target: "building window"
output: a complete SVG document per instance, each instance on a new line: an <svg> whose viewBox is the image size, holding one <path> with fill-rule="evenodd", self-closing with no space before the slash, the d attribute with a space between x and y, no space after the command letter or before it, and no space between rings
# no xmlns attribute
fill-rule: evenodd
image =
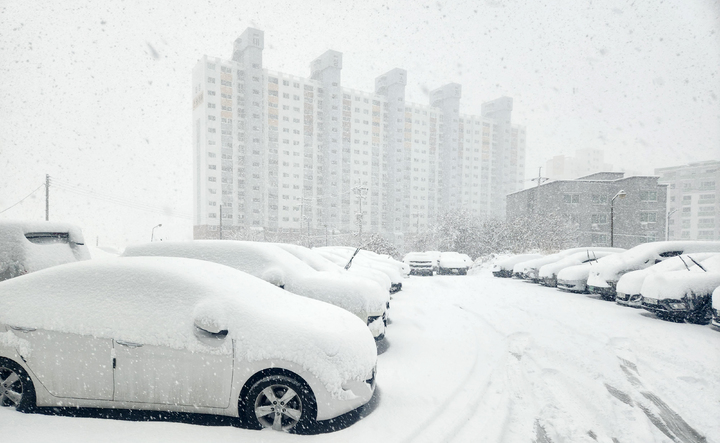
<svg viewBox="0 0 720 443"><path fill-rule="evenodd" d="M606 224L608 221L608 214L592 214L591 217L591 223L594 224Z"/></svg>
<svg viewBox="0 0 720 443"><path fill-rule="evenodd" d="M215 78L211 77L208 77L207 80L208 83L213 83L214 85L215 81Z"/></svg>
<svg viewBox="0 0 720 443"><path fill-rule="evenodd" d="M657 222L657 213L655 212L641 212L640 215L640 221L644 223L653 223Z"/></svg>
<svg viewBox="0 0 720 443"><path fill-rule="evenodd" d="M699 196L698 204L714 204L715 202L715 194L704 194Z"/></svg>
<svg viewBox="0 0 720 443"><path fill-rule="evenodd" d="M654 202L657 201L657 192L655 191L641 191L640 193L640 197L641 201L650 201Z"/></svg>
<svg viewBox="0 0 720 443"><path fill-rule="evenodd" d="M569 204L578 204L580 199L579 198L579 194L573 194L565 193L567 194L563 194L563 202Z"/></svg>

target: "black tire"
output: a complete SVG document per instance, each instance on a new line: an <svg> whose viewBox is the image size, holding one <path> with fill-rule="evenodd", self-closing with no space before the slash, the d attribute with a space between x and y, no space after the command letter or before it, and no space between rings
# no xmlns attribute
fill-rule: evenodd
<svg viewBox="0 0 720 443"><path fill-rule="evenodd" d="M0 357L0 407L7 407L15 409L22 412L30 412L36 406L36 397L33 383L27 372L20 366L14 362L8 359Z"/></svg>
<svg viewBox="0 0 720 443"><path fill-rule="evenodd" d="M284 375L270 375L259 380L249 389L245 406L245 421L250 428L259 429L268 427L276 430L290 432L301 432L311 430L314 425L317 414L316 400L311 390L305 383Z"/></svg>

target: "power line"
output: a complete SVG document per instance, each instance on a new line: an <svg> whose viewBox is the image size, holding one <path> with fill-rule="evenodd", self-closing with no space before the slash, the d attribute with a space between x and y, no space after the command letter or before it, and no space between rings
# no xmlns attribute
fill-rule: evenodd
<svg viewBox="0 0 720 443"><path fill-rule="evenodd" d="M46 184L44 182L29 194L14 204L7 208L1 211L0 210L0 214L1 214L21 203L26 199L36 192Z"/></svg>
<svg viewBox="0 0 720 443"><path fill-rule="evenodd" d="M80 188L68 182L65 182L51 177L51 184L57 188L79 195L92 198L114 204L130 207L135 209L167 215L168 215L166 210L147 204L135 202L130 200L108 194L106 194ZM186 214L171 214L170 216L177 218L191 219L191 216Z"/></svg>

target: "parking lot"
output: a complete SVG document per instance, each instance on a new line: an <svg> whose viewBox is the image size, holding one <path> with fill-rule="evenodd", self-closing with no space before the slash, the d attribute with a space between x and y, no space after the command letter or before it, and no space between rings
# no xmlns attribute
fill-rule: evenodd
<svg viewBox="0 0 720 443"><path fill-rule="evenodd" d="M645 311L622 307L593 296L567 293L513 279L493 278L487 269L468 276L410 277L392 300L386 337L379 345L377 388L374 399L362 410L320 425L320 434L307 437L268 431L251 431L229 425L229 420L160 414L137 415L126 421L127 411L109 414L93 411L67 411L26 414L0 409L0 425L4 441L106 442L169 441L324 441L438 442L442 441L563 442L715 441L720 432L720 403L720 331L713 327L660 321Z"/></svg>

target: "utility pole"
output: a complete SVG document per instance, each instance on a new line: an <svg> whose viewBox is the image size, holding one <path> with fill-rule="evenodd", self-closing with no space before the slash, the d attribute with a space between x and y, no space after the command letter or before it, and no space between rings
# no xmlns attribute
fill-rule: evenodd
<svg viewBox="0 0 720 443"><path fill-rule="evenodd" d="M49 174L46 174L45 188L46 194L45 198L46 208L45 213L46 221L49 221L49 196L50 178Z"/></svg>
<svg viewBox="0 0 720 443"><path fill-rule="evenodd" d="M362 207L362 202L365 197L364 193L369 189L365 186L361 186L359 185L352 188L353 192L357 195L359 206L359 213L356 215L358 223L359 229L358 236L359 234L359 242L362 243L362 233L363 221L364 215Z"/></svg>
<svg viewBox="0 0 720 443"><path fill-rule="evenodd" d="M539 177L531 179L531 181L537 181L537 187L538 187L545 181L549 180L550 179L546 177L542 177L541 172L542 167L539 167L538 176Z"/></svg>

